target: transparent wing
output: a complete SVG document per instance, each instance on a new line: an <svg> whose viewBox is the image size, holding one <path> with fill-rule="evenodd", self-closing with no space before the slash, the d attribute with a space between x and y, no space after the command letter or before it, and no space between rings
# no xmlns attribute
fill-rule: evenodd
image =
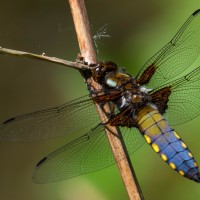
<svg viewBox="0 0 200 200"><path fill-rule="evenodd" d="M96 114L95 107L91 98L88 95L69 102L63 105L56 107L44 110L23 115L12 118L6 121L0 125L0 141L21 142L27 142L47 139L51 139L63 136L69 136L73 131L73 137L75 138L79 137L86 132L89 131L95 121L97 125L99 120L97 113ZM84 132L78 132L78 130L82 130Z"/></svg>
<svg viewBox="0 0 200 200"><path fill-rule="evenodd" d="M164 115L165 115L166 119L170 122L170 125L175 125L179 124L184 123L193 119L199 115L200 113L200 67L199 67L194 70L185 76L160 87L158 90L167 87L169 87L171 92L168 103L167 102L168 107Z"/></svg>
<svg viewBox="0 0 200 200"><path fill-rule="evenodd" d="M198 10L193 13L180 29L172 40L152 57L141 69L137 76L137 79L143 80L144 84L148 85L149 88L155 88L161 84L171 79L180 74L190 66L198 56L200 53L200 10ZM149 75L145 73L145 70L153 72L149 77L144 77Z"/></svg>
<svg viewBox="0 0 200 200"><path fill-rule="evenodd" d="M67 144L49 155L40 161L37 165L35 169L33 178L35 182L40 183L44 183L56 181L66 179L77 176L83 174L93 172L102 169L111 165L115 163L115 161L111 151L107 137L104 131L104 126L98 126L97 128L91 131L72 142ZM122 134L129 154L133 153L136 150L144 143L144 139L136 128L128 129L124 128Z"/></svg>

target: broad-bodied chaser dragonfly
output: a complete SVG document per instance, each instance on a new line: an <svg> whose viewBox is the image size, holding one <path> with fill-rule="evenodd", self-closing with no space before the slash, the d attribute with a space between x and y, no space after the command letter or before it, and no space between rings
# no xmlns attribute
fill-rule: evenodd
<svg viewBox="0 0 200 200"><path fill-rule="evenodd" d="M105 130L108 126L116 126L121 131L128 153L131 154L139 148L145 141L159 154L162 159L181 175L200 183L200 174L197 163L187 146L182 140L178 134L171 126L184 123L197 117L200 113L200 67L196 67L187 74L181 75L193 63L200 53L200 9L193 13L180 29L172 40L152 57L140 70L135 78L119 69L117 65L111 62L105 62L94 65L89 74L94 80L103 86L102 91L94 90L90 94L60 106L15 117L5 121L0 127L0 141L27 142L54 138L64 136L68 139L68 143L64 146L50 154L41 160L36 166L33 179L38 183L45 183L65 179L98 170L109 166L115 163L106 137ZM101 122L95 110L95 103L98 103L102 109L107 102L111 108L111 112L106 120Z"/></svg>

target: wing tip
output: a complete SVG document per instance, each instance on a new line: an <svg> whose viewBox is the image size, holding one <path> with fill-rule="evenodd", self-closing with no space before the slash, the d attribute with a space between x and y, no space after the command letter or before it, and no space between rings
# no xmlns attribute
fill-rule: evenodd
<svg viewBox="0 0 200 200"><path fill-rule="evenodd" d="M198 14L200 11L200 9L197 9L192 15L194 16Z"/></svg>

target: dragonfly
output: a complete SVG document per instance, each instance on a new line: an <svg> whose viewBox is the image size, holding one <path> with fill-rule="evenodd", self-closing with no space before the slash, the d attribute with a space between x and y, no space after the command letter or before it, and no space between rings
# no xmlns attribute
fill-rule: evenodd
<svg viewBox="0 0 200 200"><path fill-rule="evenodd" d="M150 145L155 152L173 169L183 176L196 182L200 182L200 174L196 160L186 144L172 126L187 122L197 117L200 113L200 67L194 67L189 71L188 69L200 54L200 9L194 12L187 20L169 43L167 44L144 64L136 76L134 77L124 71L113 62L100 62L94 65L88 73L88 75L101 85L103 89L99 90L92 90L89 94L59 106L14 117L3 122L0 126L0 141L19 142L26 142L43 140L63 137L67 140L66 144L48 155L38 162L34 171L33 180L37 183L46 183L70 178L99 170L112 165L115 163L105 131L110 126L115 126L121 133L127 149L128 154L132 154L146 142ZM97 114L95 104L98 104L102 110L108 116L107 119L100 119ZM105 105L109 105L110 113L106 112Z"/></svg>

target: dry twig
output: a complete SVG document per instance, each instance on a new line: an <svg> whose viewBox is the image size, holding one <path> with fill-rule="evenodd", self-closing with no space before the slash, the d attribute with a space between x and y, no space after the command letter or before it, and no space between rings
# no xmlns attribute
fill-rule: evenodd
<svg viewBox="0 0 200 200"><path fill-rule="evenodd" d="M112 150L118 167L122 178L130 199L133 200L139 200L143 198L137 180L134 180L135 174L133 169L129 158L120 132L117 128L112 126L108 126L105 130ZM85 59L88 63L96 63L96 56L95 51L93 47L92 39L90 31L89 21L87 15L85 6L83 0L69 0L70 5L77 35L78 40L81 54ZM87 82L90 82L91 86L96 89L102 89L101 85L97 84L93 79L88 79ZM98 113L101 119L105 119L107 118L105 114L98 105L96 105ZM108 105L104 108L108 114L110 110Z"/></svg>
<svg viewBox="0 0 200 200"><path fill-rule="evenodd" d="M90 69L90 67L79 62L73 62L58 58L54 57L50 57L46 55L43 53L42 55L30 53L29 52L25 52L16 50L9 49L0 47L0 54L10 55L14 56L18 56L26 58L30 58L38 60L40 60L44 61L58 64L62 65L75 69L79 70L84 69Z"/></svg>

